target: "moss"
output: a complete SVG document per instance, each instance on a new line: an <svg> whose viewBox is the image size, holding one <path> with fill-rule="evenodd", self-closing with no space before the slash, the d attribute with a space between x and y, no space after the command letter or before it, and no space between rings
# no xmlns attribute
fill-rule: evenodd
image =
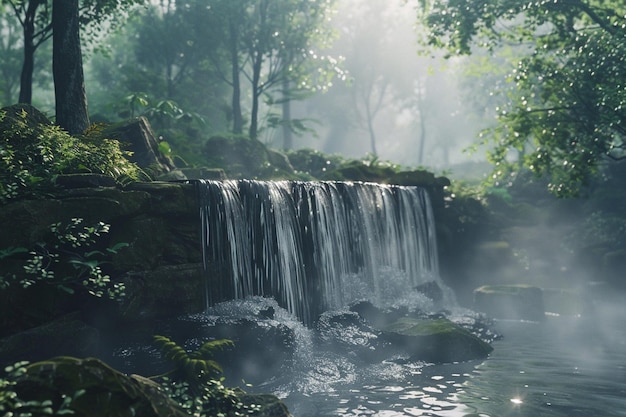
<svg viewBox="0 0 626 417"><path fill-rule="evenodd" d="M384 336L395 345L405 347L413 359L439 363L463 361L482 358L486 357L493 349L490 345L460 326L446 319L423 320L405 317L398 320L382 328Z"/></svg>
<svg viewBox="0 0 626 417"><path fill-rule="evenodd" d="M450 321L446 319L424 320L417 320L409 318L402 318L386 327L384 330L412 336L423 336L449 334L459 332L469 335L469 332Z"/></svg>

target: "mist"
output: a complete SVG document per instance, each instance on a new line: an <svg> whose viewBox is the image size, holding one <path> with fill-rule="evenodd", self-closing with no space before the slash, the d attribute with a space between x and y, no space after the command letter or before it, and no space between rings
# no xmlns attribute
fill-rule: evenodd
<svg viewBox="0 0 626 417"><path fill-rule="evenodd" d="M465 150L475 141L480 130L491 120L467 104L461 81L469 76L463 74L464 58L442 59L443 54L420 54L418 42L421 29L415 25L417 12L413 3L399 0L387 1L341 0L331 22L338 36L329 54L338 58L348 74L346 81L335 80L328 91L303 102L294 104L294 117L309 118L319 121L314 125L317 135L304 135L296 139L295 148L307 147L331 154L336 153L352 158L374 157L409 167L420 166L440 171L470 160L485 160L482 154L469 155Z"/></svg>

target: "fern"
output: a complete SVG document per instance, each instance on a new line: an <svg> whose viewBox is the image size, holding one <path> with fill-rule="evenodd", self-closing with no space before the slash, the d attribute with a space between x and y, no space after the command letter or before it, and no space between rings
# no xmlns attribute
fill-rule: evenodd
<svg viewBox="0 0 626 417"><path fill-rule="evenodd" d="M215 340L206 342L198 349L192 352L188 352L166 336L154 335L154 341L164 358L168 360L175 368L167 374L179 375L184 379L191 383L197 384L202 383L211 378L217 378L222 375L223 370L219 363L212 359L216 351L234 347L234 342L230 340L226 339Z"/></svg>

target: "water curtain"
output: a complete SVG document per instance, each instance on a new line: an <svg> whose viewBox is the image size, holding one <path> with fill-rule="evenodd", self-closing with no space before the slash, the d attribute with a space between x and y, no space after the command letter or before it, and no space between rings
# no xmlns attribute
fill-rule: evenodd
<svg viewBox="0 0 626 417"><path fill-rule="evenodd" d="M347 280L357 278L375 294L381 285L380 268L391 268L404 272L408 287L439 279L434 220L428 193L422 188L351 182L254 181L250 180L215 181L203 180L198 183L199 190L204 264L207 277L207 304L255 295L275 297L279 304L308 324L324 310L344 306Z"/></svg>

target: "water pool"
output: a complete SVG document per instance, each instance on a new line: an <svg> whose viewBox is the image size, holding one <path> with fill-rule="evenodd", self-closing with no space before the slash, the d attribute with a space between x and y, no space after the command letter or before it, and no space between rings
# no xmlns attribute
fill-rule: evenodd
<svg viewBox="0 0 626 417"><path fill-rule="evenodd" d="M599 308L594 316L586 319L581 317L547 316L545 322L498 321L495 328L504 336L493 343L494 351L487 360L443 365L432 365L391 360L365 365L352 358L333 353L319 351L314 353L289 382L278 379L255 388L261 391L271 390L282 397L295 417L332 416L425 416L456 417L551 416L555 417L626 416L626 326L623 320L625 308L615 309Z"/></svg>

